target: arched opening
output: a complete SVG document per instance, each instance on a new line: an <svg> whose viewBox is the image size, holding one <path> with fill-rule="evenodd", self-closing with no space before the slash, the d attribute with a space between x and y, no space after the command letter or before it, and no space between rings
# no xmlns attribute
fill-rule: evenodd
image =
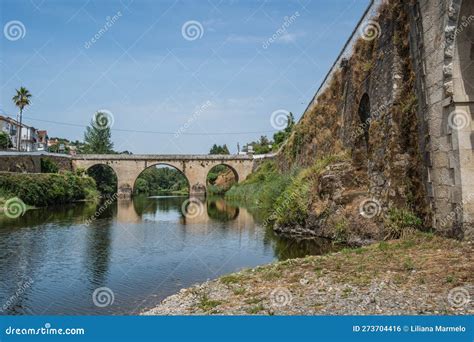
<svg viewBox="0 0 474 342"><path fill-rule="evenodd" d="M207 176L207 193L211 195L221 195L228 191L234 184L238 182L238 175L236 171L231 167L225 164L217 165L210 169Z"/></svg>
<svg viewBox="0 0 474 342"><path fill-rule="evenodd" d="M367 148L368 150L369 137L370 119L371 121L370 110L370 101L369 97L367 93L365 93L362 97L360 102L359 105L358 113L360 121L360 126L361 130L363 133L364 140Z"/></svg>
<svg viewBox="0 0 474 342"><path fill-rule="evenodd" d="M471 1L463 0L459 14L460 13L455 32L456 36L456 54L458 59L462 92L467 96L471 102L474 97L474 3ZM454 75L455 77L459 75Z"/></svg>
<svg viewBox="0 0 474 342"><path fill-rule="evenodd" d="M87 174L95 180L97 188L101 195L105 197L109 197L117 193L117 176L113 168L105 164L96 164L87 169Z"/></svg>
<svg viewBox="0 0 474 342"><path fill-rule="evenodd" d="M177 196L185 196L189 194L189 183L187 178L181 171L174 167L167 164L157 164L147 168L140 173L135 182L133 189L133 195L152 196L168 196L172 195Z"/></svg>

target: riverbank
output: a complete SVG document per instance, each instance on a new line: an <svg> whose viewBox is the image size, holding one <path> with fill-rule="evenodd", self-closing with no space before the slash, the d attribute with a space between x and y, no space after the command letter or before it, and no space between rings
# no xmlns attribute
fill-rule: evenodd
<svg viewBox="0 0 474 342"><path fill-rule="evenodd" d="M22 213L29 208L46 206L56 204L68 203L85 200L94 200L99 198L99 192L97 191L95 181L90 177L69 172L55 173L20 173L0 172L0 200L1 208L0 213L6 210L9 202L14 203L21 208Z"/></svg>
<svg viewBox="0 0 474 342"><path fill-rule="evenodd" d="M147 315L303 315L372 315L467 314L474 314L473 302L467 303L470 295L471 301L474 295L473 248L472 243L448 239L424 233L415 233L402 240L393 240L355 249L346 249L338 253L294 259L241 271L186 289L166 299L157 307L142 314Z"/></svg>

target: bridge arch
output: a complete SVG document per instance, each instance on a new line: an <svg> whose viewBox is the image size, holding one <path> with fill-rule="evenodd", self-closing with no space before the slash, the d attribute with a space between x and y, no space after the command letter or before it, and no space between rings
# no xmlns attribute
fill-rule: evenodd
<svg viewBox="0 0 474 342"><path fill-rule="evenodd" d="M455 68L453 76L455 86L455 92L459 93L459 97L463 97L466 102L472 102L474 98L474 4L472 1L464 0L461 1L459 14L457 20L455 34L455 45L456 45L454 57Z"/></svg>
<svg viewBox="0 0 474 342"><path fill-rule="evenodd" d="M222 177L226 177L227 169L231 172L233 180L229 180L231 184L229 185L231 186L239 182L239 174L237 170L232 166L227 163L223 162L221 163L217 163L209 168L207 172L206 179L206 186L208 191L217 194L222 193L228 190L231 187L221 187L215 184L215 182L219 176ZM224 179L225 182L228 179Z"/></svg>
<svg viewBox="0 0 474 342"><path fill-rule="evenodd" d="M150 165L148 165L142 170L140 172L136 177L132 187L132 193L135 194L136 192L137 187L137 183L141 176L148 170L150 170L154 168L168 168L179 172L180 176L186 181L186 187L189 194L190 191L190 187L191 189L190 183L188 178L181 168L177 165L173 165L172 163L161 162L157 162Z"/></svg>
<svg viewBox="0 0 474 342"><path fill-rule="evenodd" d="M96 163L84 168L87 175L91 177L95 180L97 188L102 195L107 195L111 196L118 192L118 175L116 170L112 166L107 163Z"/></svg>

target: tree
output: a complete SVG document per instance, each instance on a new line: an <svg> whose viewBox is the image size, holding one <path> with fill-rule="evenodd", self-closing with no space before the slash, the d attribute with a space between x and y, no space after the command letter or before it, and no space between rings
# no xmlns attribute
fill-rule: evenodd
<svg viewBox="0 0 474 342"><path fill-rule="evenodd" d="M282 131L276 132L273 137L274 141L273 151L279 148L283 143L291 134L295 125L295 120L293 114L292 115L291 111L287 117L287 124L286 128Z"/></svg>
<svg viewBox="0 0 474 342"><path fill-rule="evenodd" d="M84 135L84 142L85 144L84 149L85 153L102 154L113 154L113 144L111 140L111 132L109 127L99 127L95 125L91 121L91 125L86 127L86 131Z"/></svg>
<svg viewBox="0 0 474 342"><path fill-rule="evenodd" d="M171 167L150 167L142 172L135 183L135 193L140 194L156 195L176 193L184 194L188 192L188 183L184 175L179 171Z"/></svg>
<svg viewBox="0 0 474 342"><path fill-rule="evenodd" d="M10 137L7 133L3 132L0 132L0 149L4 150L12 147L12 143Z"/></svg>
<svg viewBox="0 0 474 342"><path fill-rule="evenodd" d="M115 153L113 150L113 144L111 140L111 132L109 127L99 126L91 122L90 126L87 127L84 135L84 152L94 154L111 154ZM117 186L117 178L112 168L104 165L97 165L92 167L87 171L88 175L95 179L98 189L102 194L109 195L113 194L116 190Z"/></svg>
<svg viewBox="0 0 474 342"><path fill-rule="evenodd" d="M219 154L226 154L226 155L230 154L230 153L227 146L225 144L221 146L221 145L214 144L210 150L210 154L212 155Z"/></svg>
<svg viewBox="0 0 474 342"><path fill-rule="evenodd" d="M26 106L30 105L30 99L32 95L30 93L25 87L19 87L21 88L16 90L16 94L12 97L12 99L15 104L19 109L19 127L17 135L17 148L20 152L21 138L22 116L23 110Z"/></svg>
<svg viewBox="0 0 474 342"><path fill-rule="evenodd" d="M288 118L287 122L287 126L284 131L287 133L291 133L295 124L295 121L294 116L292 112L291 111L287 117Z"/></svg>

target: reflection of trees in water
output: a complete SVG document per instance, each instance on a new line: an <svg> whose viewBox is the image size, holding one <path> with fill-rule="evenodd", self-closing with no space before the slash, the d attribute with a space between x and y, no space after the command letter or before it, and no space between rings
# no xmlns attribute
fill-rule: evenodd
<svg viewBox="0 0 474 342"><path fill-rule="evenodd" d="M330 240L322 238L298 239L286 236L276 234L273 230L273 228L270 224L265 230L264 240L263 241L264 245L271 245L274 250L275 254L279 260L284 260L292 258L298 258L310 255L321 255L340 249L341 246L334 245ZM267 212L254 206L245 206L245 208L252 216L256 223L262 225L265 220L268 216ZM239 202L230 202L235 206L239 206Z"/></svg>
<svg viewBox="0 0 474 342"><path fill-rule="evenodd" d="M23 314L28 311L28 296L31 291L37 276L38 270L40 270L43 264L48 262L47 255L44 246L50 243L44 236L37 237L33 234L27 234L19 236L15 234L8 234L4 237L0 237L0 256L1 264L0 275L2 273L0 303L0 308L6 305L5 309L1 314L6 314L10 315Z"/></svg>
<svg viewBox="0 0 474 342"><path fill-rule="evenodd" d="M207 201L207 213L210 218L220 222L224 222L234 220L238 217L239 213L239 207L228 204L223 198L209 198Z"/></svg>
<svg viewBox="0 0 474 342"><path fill-rule="evenodd" d="M297 239L279 235L276 234L271 227L268 227L265 232L264 243L268 243L271 244L278 259L283 260L303 257L309 255L320 255L328 253L337 250L341 247L334 244L330 240L321 238L301 239Z"/></svg>
<svg viewBox="0 0 474 342"><path fill-rule="evenodd" d="M111 239L111 231L113 219L108 217L93 222L89 225L86 238L87 244L85 262L86 263L85 268L87 270L89 282L93 285L92 290L105 284L109 266Z"/></svg>
<svg viewBox="0 0 474 342"><path fill-rule="evenodd" d="M51 253L48 247L51 243L50 233L40 234L35 233L36 230L47 229L43 227L54 223L54 229L67 228L75 224L83 224L86 220L91 218L100 207L100 203L87 202L52 206L29 210L21 217L12 220L0 215L1 233L6 235L1 237L0 245L1 273L9 275L3 283L2 293L6 293L5 301L15 296L11 304L4 313L11 314L37 314L42 312L29 312L28 307L23 303L28 303L29 294L35 287L37 283L45 279L38 279L36 273L41 270L44 265L50 263ZM95 230L94 225L100 225L104 218L107 217L106 221L109 225L114 214L113 205L88 227L88 232L94 232L87 240L88 246L86 258L87 264L85 268L94 270L90 281L101 281L98 275L106 273L108 258L104 255L94 257L95 249L101 250L107 253L110 242L103 230L99 233ZM59 243L55 248L59 251L68 249L67 245ZM18 296L14 295L17 291L21 291Z"/></svg>
<svg viewBox="0 0 474 342"><path fill-rule="evenodd" d="M134 208L138 216L141 216L145 214L153 214L160 210L165 212L170 211L181 211L181 204L185 201L186 197L174 197L150 198L146 196L133 196L133 202Z"/></svg>
<svg viewBox="0 0 474 342"><path fill-rule="evenodd" d="M33 227L47 223L53 222L60 226L68 226L72 223L83 223L87 219L93 216L96 210L100 204L98 204L91 202L84 202L82 203L77 203L54 206L50 206L43 208L33 209L26 211L24 215L14 219L11 219L3 215L0 215L0 225L8 229L24 227Z"/></svg>

